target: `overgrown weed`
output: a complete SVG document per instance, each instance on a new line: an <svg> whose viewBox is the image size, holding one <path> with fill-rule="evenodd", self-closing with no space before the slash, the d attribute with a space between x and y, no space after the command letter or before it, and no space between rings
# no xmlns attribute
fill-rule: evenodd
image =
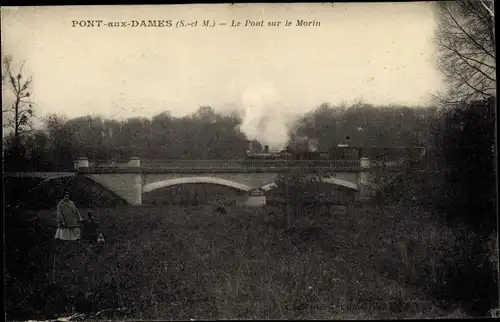
<svg viewBox="0 0 500 322"><path fill-rule="evenodd" d="M22 248L13 231L7 235L8 255L8 317L15 318L51 317L74 310L86 314L90 318L103 318L104 314L96 317L97 312L108 310L111 316L144 319L254 319L320 319L444 317L460 310L460 305L452 300L447 306L435 299L436 285L446 280L446 273L456 262L456 253L453 249L467 234L434 223L428 215L410 207L405 213L389 209L369 207L321 221L317 219L312 226L286 230L277 218L269 217L266 209L233 209L227 214L213 213L210 208L150 207L131 207L118 210L98 209L98 219L107 241L100 250L79 249L82 255L58 254L56 284L49 284L52 265L51 247L54 220L52 211L25 214L24 218L38 218L18 224L18 229L35 228L38 242L30 245L25 260L36 260L37 264L16 263L16 250ZM27 296L31 293L38 294L38 298ZM22 268L27 275L17 271Z"/></svg>

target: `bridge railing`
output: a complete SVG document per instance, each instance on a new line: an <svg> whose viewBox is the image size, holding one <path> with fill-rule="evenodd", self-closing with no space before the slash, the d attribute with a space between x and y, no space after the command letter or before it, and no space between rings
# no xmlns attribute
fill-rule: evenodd
<svg viewBox="0 0 500 322"><path fill-rule="evenodd" d="M157 170L188 170L192 171L201 170L241 170L245 169L252 170L268 170L290 168L301 168L354 169L361 169L359 160L141 160L140 165L142 169ZM94 160L89 162L90 169L102 170L107 169L125 169L132 166L129 160ZM376 160L370 160L370 168L397 168L404 165L404 161L400 160L386 160L382 161Z"/></svg>
<svg viewBox="0 0 500 322"><path fill-rule="evenodd" d="M178 170L187 169L191 170L230 169L267 169L291 167L296 168L304 167L305 168L360 168L360 160L141 160L141 167L145 169L167 169ZM90 168L106 169L107 168L125 168L130 167L128 160L118 160L114 161L104 160L96 160L89 163Z"/></svg>
<svg viewBox="0 0 500 322"><path fill-rule="evenodd" d="M382 161L375 160L371 161L370 162L370 167L382 167L380 168L387 167L397 167L404 163L404 161L398 160L386 160Z"/></svg>
<svg viewBox="0 0 500 322"><path fill-rule="evenodd" d="M298 160L286 161L288 160L202 160L204 161L196 160L147 160L142 163L142 167L153 169L157 168L168 169L198 169L202 170L213 169L268 169L288 167L327 168L355 168L359 167L359 160L325 160L320 161Z"/></svg>

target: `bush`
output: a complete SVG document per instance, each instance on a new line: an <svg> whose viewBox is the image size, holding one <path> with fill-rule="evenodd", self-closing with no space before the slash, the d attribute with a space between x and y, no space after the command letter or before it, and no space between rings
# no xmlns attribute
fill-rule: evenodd
<svg viewBox="0 0 500 322"><path fill-rule="evenodd" d="M460 222L466 223L476 232L486 236L490 234L496 230L496 190L495 167L495 101L491 99L487 101L480 101L462 105L444 112L444 120L436 130L435 137L436 152L441 168L444 172L444 180L440 186L441 190L435 191L442 197L435 201L438 206L445 214L447 220L453 223Z"/></svg>
<svg viewBox="0 0 500 322"><path fill-rule="evenodd" d="M461 302L465 311L473 316L486 316L489 310L498 306L498 264L487 258L498 251L487 245L492 235L496 235L497 222L496 211L496 191L494 153L494 100L464 104L443 112L443 117L434 128L434 146L429 149L425 158L421 163L413 165L395 179L386 181L391 183L385 187L385 203L401 209L418 206L422 211L430 213L443 224L457 231L462 237L446 248L450 260L443 268L439 283L433 283L430 289L436 298Z"/></svg>

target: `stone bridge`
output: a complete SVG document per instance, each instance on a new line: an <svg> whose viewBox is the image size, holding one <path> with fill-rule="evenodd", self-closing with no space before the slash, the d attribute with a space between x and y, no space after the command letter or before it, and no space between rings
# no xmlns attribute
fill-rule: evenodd
<svg viewBox="0 0 500 322"><path fill-rule="evenodd" d="M314 172L326 182L335 185L337 190L350 190L358 193L361 199L368 196L368 170L370 163L368 159L352 160L307 161L263 160L210 160L188 161L171 160L157 161L142 161L137 158L132 158L126 162L95 161L91 162L86 158L81 158L74 162L76 173L87 177L102 185L133 205L141 205L143 194L159 189L170 186L199 183L220 185L232 188L240 192L239 203L245 205L260 205L265 204L265 193L277 186L274 182L276 175L280 173L302 169L308 169Z"/></svg>

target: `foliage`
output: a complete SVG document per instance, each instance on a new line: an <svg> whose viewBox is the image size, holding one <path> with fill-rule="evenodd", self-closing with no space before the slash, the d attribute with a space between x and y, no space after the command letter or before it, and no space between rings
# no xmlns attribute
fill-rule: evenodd
<svg viewBox="0 0 500 322"><path fill-rule="evenodd" d="M429 143L420 161L409 163L401 172L387 171L380 169L377 175L377 183L383 188L381 193L386 196L381 202L390 204L416 200L449 224L467 223L474 231L488 235L496 229L496 221L495 210L496 206L495 153L495 99L490 99L465 103L441 110L439 117L434 119L430 128Z"/></svg>
<svg viewBox="0 0 500 322"><path fill-rule="evenodd" d="M315 234L291 234L275 229L264 215L265 209L235 209L225 215L214 213L206 208L152 207L95 210L100 226L105 233L107 242L102 248L89 251L58 247L52 242L55 223L52 211L18 213L5 219L10 228L6 233L6 285L8 297L6 304L7 319L46 319L70 314L72 309L92 319L228 319L325 319L447 317L459 308L450 294L446 305L429 296L432 289L445 281L443 272L457 264L456 257L461 250L458 242L466 236L465 232L439 226L415 208L410 220L400 215L399 209L387 209L381 218L372 208L355 214L334 217L332 222L323 223ZM54 252L58 252L55 284L50 284ZM111 315L97 314L106 310ZM406 281L413 281L414 285L405 285ZM28 238L19 238L20 233Z"/></svg>
<svg viewBox="0 0 500 322"><path fill-rule="evenodd" d="M305 217L306 201L313 201L318 198L320 193L319 186L320 180L316 180L311 173L309 173L305 170L293 171L291 168L289 173L279 174L276 177L274 181L277 187L273 195L278 205L280 214L286 216L287 222L287 228L289 228L296 223L296 219L298 216Z"/></svg>
<svg viewBox="0 0 500 322"><path fill-rule="evenodd" d="M291 130L290 137L290 146L300 144L300 138L306 138L317 141L317 150L325 151L342 143L346 143L363 147L370 146L392 147L425 145L431 121L436 115L435 107L414 108L399 106L376 106L358 103L348 108L344 108L323 104L316 109L299 118Z"/></svg>
<svg viewBox="0 0 500 322"><path fill-rule="evenodd" d="M6 150L5 163L7 169L20 169L38 171L71 171L73 167L73 160L80 156L86 156L92 159L126 159L133 156L149 159L242 159L247 146L246 137L240 130L241 120L237 115L226 115L218 114L208 107L203 107L197 112L185 117L172 117L167 111L150 118L132 118L120 121L90 115L71 119L67 119L57 115L50 115L45 119L44 128L26 135L21 142L25 152L24 162L14 161ZM324 104L314 111L297 120L290 133L290 144L301 149L311 149L311 142L317 142L316 149L325 150L345 141L345 137L349 136L349 144L365 146L369 145L386 146L407 146L425 144L425 136L435 112L434 108L379 107L364 105L358 105L345 109ZM260 143L253 139L253 145L257 150L261 147Z"/></svg>
<svg viewBox="0 0 500 322"><path fill-rule="evenodd" d="M490 244L497 232L496 195L495 130L495 99L491 99L466 103L443 111L441 120L435 124L433 131L433 146L429 148L426 156L418 165L388 182L382 204L408 208L417 206L424 211L429 213L442 223L454 229L460 229L467 232L467 246L456 256L461 264L445 272L446 284L434 291L445 297L451 295L468 306L467 310L482 314L497 305L498 297L498 273L498 266L487 259L487 254L496 248ZM457 283L462 283L460 288Z"/></svg>
<svg viewBox="0 0 500 322"><path fill-rule="evenodd" d="M464 104L443 112L443 121L436 126L434 131L436 139L432 166L438 169L445 170L440 177L441 182L437 185L438 189L433 188L435 195L439 195L434 204L436 210L445 213L449 221L458 221L468 223L476 232L483 232L487 235L496 228L496 186L495 173L496 169L495 156L495 100L491 99Z"/></svg>
<svg viewBox="0 0 500 322"><path fill-rule="evenodd" d="M45 126L43 130L36 131L23 142L23 147L28 150L24 159L28 159L35 155L39 162L27 160L21 169L39 171L44 165L58 171L71 171L73 167L73 160L80 156L87 156L93 159L122 159L134 156L159 159L171 158L192 159L220 159L241 158L246 147L246 138L238 129L241 120L231 115L225 116L215 114L211 108L205 108L191 116L179 118L173 118L167 113L159 114L151 119L141 118L131 118L124 121L109 120L93 116L87 116L69 119L55 115L48 116L45 120ZM5 161L7 169L19 169L19 164L6 153Z"/></svg>
<svg viewBox="0 0 500 322"><path fill-rule="evenodd" d="M469 311L482 311L498 307L498 274L498 263L490 263L482 255L497 247L492 247L491 242L497 234L498 222L496 211L497 204L495 130L496 56L493 1L479 1L458 1L438 2L437 7L439 25L436 37L440 67L449 86L449 91L441 98L444 103L449 103L433 132L434 140L424 166L435 169L410 178L409 187L419 186L418 197L422 200L427 200L426 208L433 212L436 217L455 227L465 225L472 237L470 246L458 257L462 264L455 271L450 271L448 287L443 287L463 302L470 304ZM458 281L468 284L457 288ZM478 303L479 298L488 299L482 303ZM471 281L470 276L476 277Z"/></svg>

